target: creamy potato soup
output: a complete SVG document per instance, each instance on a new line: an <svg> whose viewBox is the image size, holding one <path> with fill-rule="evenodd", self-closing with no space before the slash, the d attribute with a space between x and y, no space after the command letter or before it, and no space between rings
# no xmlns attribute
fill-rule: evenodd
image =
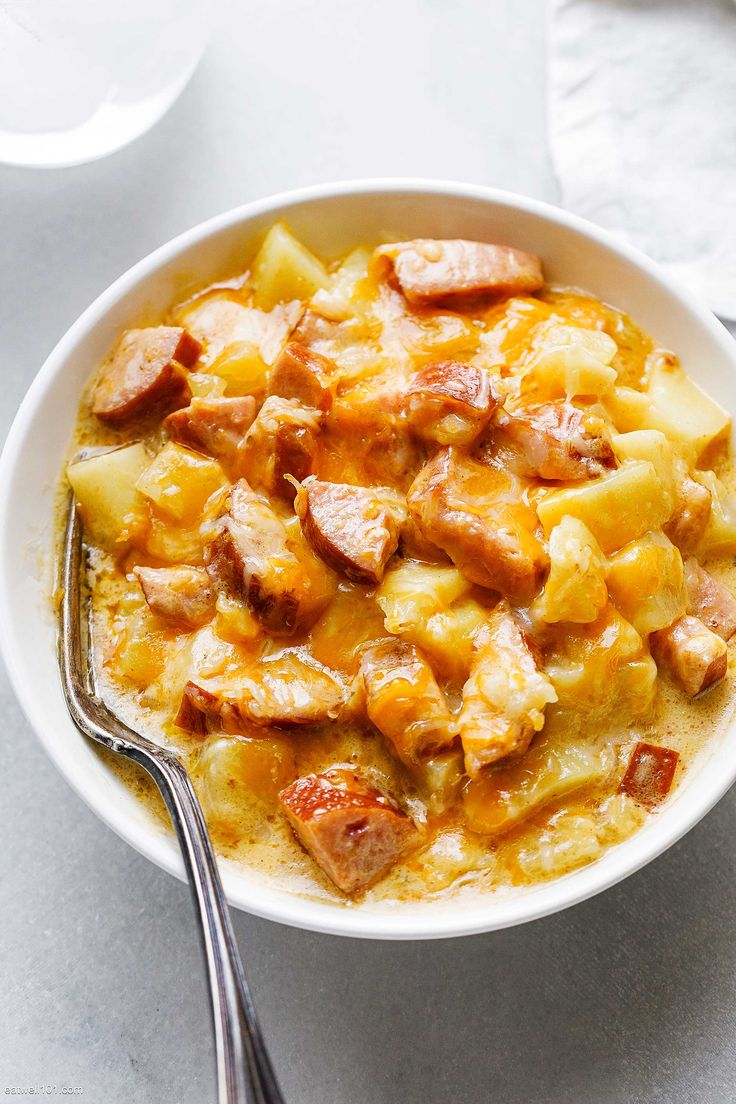
<svg viewBox="0 0 736 1104"><path fill-rule="evenodd" d="M581 291L547 286L541 259L503 245L427 239L361 246L328 264L277 223L239 273L173 306L155 325L123 332L85 394L68 474L87 533L96 664L109 702L134 726L177 752L190 771L219 852L293 891L336 901L433 899L480 888L500 893L555 877L595 860L654 816L731 714L727 643L736 630L736 602L728 586L736 544L736 510L728 489L730 417L685 375L675 357L618 310Z"/></svg>

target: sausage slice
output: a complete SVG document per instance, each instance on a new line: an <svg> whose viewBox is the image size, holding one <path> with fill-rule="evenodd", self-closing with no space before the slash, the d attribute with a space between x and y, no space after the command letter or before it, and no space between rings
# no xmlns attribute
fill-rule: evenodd
<svg viewBox="0 0 736 1104"><path fill-rule="evenodd" d="M261 487L270 494L293 502L295 491L293 484L284 477L288 475L297 480L305 479L311 472L320 429L321 411L303 407L299 401L270 395L264 402L243 443L242 461L243 473L251 484Z"/></svg>
<svg viewBox="0 0 736 1104"><path fill-rule="evenodd" d="M470 581L497 591L513 601L528 602L539 590L548 566L548 559L536 534L538 520L534 511L524 503L511 475L499 470L482 465L450 448L439 451L419 473L411 486L407 500L412 518L425 538L442 549Z"/></svg>
<svg viewBox="0 0 736 1104"><path fill-rule="evenodd" d="M652 655L657 663L668 667L674 679L688 696L693 697L713 686L724 678L727 670L727 649L724 641L697 618L690 615L685 615L666 628L651 634L649 640Z"/></svg>
<svg viewBox="0 0 736 1104"><path fill-rule="evenodd" d="M305 536L315 552L329 565L356 583L377 584L381 580L386 563L397 548L401 524L405 519L405 510L397 494L388 488L369 488L321 481L311 475L302 484L293 503Z"/></svg>
<svg viewBox="0 0 736 1104"><path fill-rule="evenodd" d="M330 378L337 372L337 366L334 361L311 349L301 342L293 341L286 345L272 368L269 379L269 391L273 395L296 400L305 406L326 411L332 406L333 397L330 388Z"/></svg>
<svg viewBox="0 0 736 1104"><path fill-rule="evenodd" d="M280 793L280 800L289 821L300 843L336 886L346 894L352 894L366 889L382 877L419 837L414 822L399 810L392 800L350 770L333 768L320 774L311 774L298 779Z"/></svg>
<svg viewBox="0 0 736 1104"><path fill-rule="evenodd" d="M671 517L663 528L669 538L684 555L694 552L705 533L711 514L712 496L707 487L686 475L679 483L676 490L675 506Z"/></svg>
<svg viewBox="0 0 736 1104"><path fill-rule="evenodd" d="M288 546L286 529L265 498L256 493L243 478L233 488L228 497L226 513L214 524L213 535L205 551L205 563L210 576L217 588L245 602L264 629L274 635L291 635L303 619L315 611L310 582L298 557Z"/></svg>
<svg viewBox="0 0 736 1104"><path fill-rule="evenodd" d="M511 755L521 755L526 751L533 737L543 727L545 706L557 700L557 695L548 677L538 669L534 654L506 605L502 603L496 608L482 637L463 691L463 701L458 725L464 753L466 771L471 778L478 777L485 767Z"/></svg>
<svg viewBox="0 0 736 1104"><path fill-rule="evenodd" d="M241 397L193 398L188 406L169 415L163 423L171 439L185 446L213 457L219 461L227 471L237 476L242 462L243 443L245 435L256 415L256 401L251 395Z"/></svg>
<svg viewBox="0 0 736 1104"><path fill-rule="evenodd" d="M211 619L215 611L215 599L209 576L206 569L186 566L177 566L164 568L134 567L133 573L138 581L149 608L155 615L195 628Z"/></svg>
<svg viewBox="0 0 736 1104"><path fill-rule="evenodd" d="M685 580L688 598L688 613L698 618L712 631L727 642L736 632L736 598L731 591L700 566L696 558L692 557L685 562Z"/></svg>
<svg viewBox="0 0 736 1104"><path fill-rule="evenodd" d="M492 294L502 296L528 295L541 289L544 283L540 258L523 251L504 246L464 240L417 239L412 241L383 245L374 252L373 269L379 273L392 271L406 299L413 303L426 303L459 295L478 294Z"/></svg>
<svg viewBox="0 0 736 1104"><path fill-rule="evenodd" d="M367 648L363 654L360 670L365 690L368 717L375 726L391 743L400 759L408 766L416 766L424 759L451 745L456 737L456 727L443 694L428 663L414 645L392 638Z"/></svg>
<svg viewBox="0 0 736 1104"><path fill-rule="evenodd" d="M675 750L639 741L634 748L618 791L624 793L645 807L652 808L663 801L670 791L680 756Z"/></svg>
<svg viewBox="0 0 736 1104"><path fill-rule="evenodd" d="M162 326L128 331L123 335L110 360L101 370L92 394L92 411L100 419L112 424L118 424L143 415L186 406L190 399L191 393L185 370L194 365L201 351L201 344L183 328Z"/></svg>
<svg viewBox="0 0 736 1104"><path fill-rule="evenodd" d="M594 478L617 466L609 431L601 418L568 402L553 402L522 408L504 417L492 431L490 443L490 455L497 455L500 449L504 461L516 474L554 481L558 480L569 481Z"/></svg>
<svg viewBox="0 0 736 1104"><path fill-rule="evenodd" d="M474 440L489 421L499 402L491 390L489 373L471 365L450 361L445 361L427 366L415 375L406 391L406 409L409 422L420 437L443 444L465 445Z"/></svg>

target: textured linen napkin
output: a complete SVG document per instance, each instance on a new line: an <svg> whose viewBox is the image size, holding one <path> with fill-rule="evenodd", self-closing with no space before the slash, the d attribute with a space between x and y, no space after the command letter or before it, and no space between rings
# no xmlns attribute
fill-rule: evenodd
<svg viewBox="0 0 736 1104"><path fill-rule="evenodd" d="M724 0L549 0L549 103L552 153L565 207L615 231L651 255L724 318L736 319L736 3Z"/></svg>

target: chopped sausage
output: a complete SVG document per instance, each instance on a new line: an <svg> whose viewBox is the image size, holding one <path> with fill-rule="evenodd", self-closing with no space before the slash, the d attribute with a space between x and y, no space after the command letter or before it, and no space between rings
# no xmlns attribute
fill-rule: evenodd
<svg viewBox="0 0 736 1104"><path fill-rule="evenodd" d="M524 602L531 600L541 587L548 565L546 554L536 534L538 521L535 513L522 499L512 477L503 471L480 464L450 448L439 451L419 473L409 491L408 502L410 513L425 538L445 551L463 574L473 582L497 591L513 601Z"/></svg>
<svg viewBox="0 0 736 1104"><path fill-rule="evenodd" d="M103 421L115 424L155 412L159 413L186 405L192 397L185 369L194 366L202 347L184 328L162 326L128 331L123 335L110 360L103 368L96 382L92 397L92 412Z"/></svg>
<svg viewBox="0 0 736 1104"><path fill-rule="evenodd" d="M412 644L392 639L368 647L362 655L361 673L365 690L368 717L375 726L391 743L400 759L408 766L417 765L424 759L451 745L456 737L456 728L442 692L427 661Z"/></svg>
<svg viewBox="0 0 736 1104"><path fill-rule="evenodd" d="M339 889L348 894L365 890L384 875L419 837L414 822L399 810L392 800L350 770L333 768L320 774L312 774L298 779L280 793L280 800L292 828L304 848Z"/></svg>
<svg viewBox="0 0 736 1104"><path fill-rule="evenodd" d="M544 283L540 258L517 249L488 243L459 240L419 239L412 241L384 245L375 250L373 266L379 273L393 270L396 279L407 300L413 303L431 302L459 295L488 294L503 296L528 295L541 289Z"/></svg>
<svg viewBox="0 0 736 1104"><path fill-rule="evenodd" d="M688 599L688 613L698 618L712 631L727 642L736 632L736 598L731 591L700 566L695 558L691 557L685 563L685 577Z"/></svg>
<svg viewBox="0 0 736 1104"><path fill-rule="evenodd" d="M534 652L511 615L507 604L501 603L494 612L479 641L469 677L463 689L463 699L458 726L464 753L466 770L471 778L477 777L485 767L511 755L521 755L526 751L533 737L543 727L545 706L557 700L557 695L548 677L538 668Z"/></svg>
<svg viewBox="0 0 736 1104"><path fill-rule="evenodd" d="M202 568L183 566L161 568L137 567L132 570L139 583L145 599L152 612L158 616L192 627L198 627L211 619L215 611L215 600L208 573Z"/></svg>
<svg viewBox="0 0 736 1104"><path fill-rule="evenodd" d="M617 466L610 434L603 420L595 414L580 409L568 402L552 402L523 408L503 417L492 431L489 446L492 455L500 449L505 462L517 475L530 476L552 481L559 480L569 481L594 478Z"/></svg>
<svg viewBox="0 0 736 1104"><path fill-rule="evenodd" d="M377 584L381 580L386 563L397 548L401 524L407 515L401 497L388 488L369 488L321 481L312 476L302 482L294 504L305 536L313 550L329 565L357 583Z"/></svg>
<svg viewBox="0 0 736 1104"><path fill-rule="evenodd" d="M421 437L443 444L467 445L475 439L488 422L499 402L492 392L489 373L471 365L450 361L445 361L427 366L415 375L406 392L407 400L406 407L409 423Z"/></svg>
<svg viewBox="0 0 736 1104"><path fill-rule="evenodd" d="M624 793L640 804L651 808L663 801L670 790L680 757L676 751L639 741L634 749L618 791Z"/></svg>
<svg viewBox="0 0 736 1104"><path fill-rule="evenodd" d="M274 635L291 635L299 624L315 612L311 582L300 560L288 545L286 529L265 498L254 491L245 480L240 480L228 495L226 512L214 525L205 553L206 568L217 588L245 602L262 627Z"/></svg>
<svg viewBox="0 0 736 1104"><path fill-rule="evenodd" d="M727 670L727 649L724 641L697 618L686 614L668 627L650 635L650 646L652 655L657 663L668 667L674 679L688 696L693 697L713 686L724 678Z"/></svg>
<svg viewBox="0 0 736 1104"><path fill-rule="evenodd" d="M305 406L326 411L330 409L333 399L330 387L330 378L338 371L335 362L303 344L294 340L286 346L278 358L271 371L269 379L270 394L296 400Z"/></svg>
<svg viewBox="0 0 736 1104"><path fill-rule="evenodd" d="M665 533L683 554L694 553L706 530L711 514L712 497L710 491L703 485L686 475L679 483L676 490L675 506L672 515L664 528Z"/></svg>
<svg viewBox="0 0 736 1104"><path fill-rule="evenodd" d="M229 473L238 476L241 468L244 438L256 415L256 402L252 396L236 397L192 398L190 405L169 415L163 423L172 440L217 459Z"/></svg>
<svg viewBox="0 0 736 1104"><path fill-rule="evenodd" d="M307 661L294 652L287 652L260 661L256 671L239 675L236 681L212 679L205 684L189 681L185 688L177 721L178 726L197 732L212 726L217 730L231 732L252 731L252 725L286 728L317 724L337 718L346 699L346 689L335 674L313 661Z"/></svg>
<svg viewBox="0 0 736 1104"><path fill-rule="evenodd" d="M305 479L312 469L320 426L321 412L304 407L296 400L270 396L264 402L243 443L242 462L243 473L251 483L278 497L293 501L295 490L287 475L297 480Z"/></svg>

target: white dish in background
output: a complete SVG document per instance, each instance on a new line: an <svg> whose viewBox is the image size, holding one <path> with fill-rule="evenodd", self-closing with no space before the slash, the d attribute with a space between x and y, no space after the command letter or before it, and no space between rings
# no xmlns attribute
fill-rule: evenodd
<svg viewBox="0 0 736 1104"><path fill-rule="evenodd" d="M679 355L686 371L732 414L736 413L736 344L714 317L675 286L649 259L593 226L547 204L486 188L445 182L377 180L319 186L258 201L212 219L164 245L121 277L89 307L54 349L31 386L12 427L0 460L0 644L17 697L46 751L75 790L111 828L159 866L182 878L183 868L176 840L156 823L72 725L63 701L56 668L55 625L50 603L55 500L83 386L123 328L152 321L187 290L243 269L257 236L281 217L317 252L332 256L386 232L406 237L462 237L501 242L540 254L548 281L579 286L632 314L638 324ZM632 838L606 852L597 862L558 880L502 896L482 893L470 900L374 906L320 902L275 889L256 875L222 861L223 882L231 904L258 915L308 929L354 936L403 939L457 936L505 927L556 912L607 888L653 859L698 822L736 780L736 732L713 744L687 774L671 800Z"/></svg>

